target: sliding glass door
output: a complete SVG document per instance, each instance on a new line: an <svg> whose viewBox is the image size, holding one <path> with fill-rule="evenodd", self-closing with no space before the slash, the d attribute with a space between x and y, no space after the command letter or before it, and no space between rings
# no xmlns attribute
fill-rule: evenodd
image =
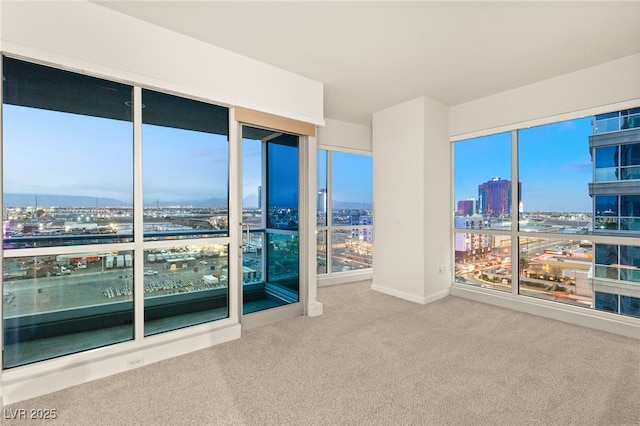
<svg viewBox="0 0 640 426"><path fill-rule="evenodd" d="M246 316L286 306L297 306L286 311L297 311L300 304L299 185L299 136L247 126L242 127L242 186L243 190L242 227L242 315Z"/></svg>

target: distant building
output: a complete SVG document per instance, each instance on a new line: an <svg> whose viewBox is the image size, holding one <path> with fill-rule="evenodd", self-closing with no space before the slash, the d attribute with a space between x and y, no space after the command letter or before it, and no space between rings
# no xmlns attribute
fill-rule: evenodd
<svg viewBox="0 0 640 426"><path fill-rule="evenodd" d="M353 210L347 215L348 219L348 224L353 225L373 225L373 220L372 216L363 210Z"/></svg>
<svg viewBox="0 0 640 426"><path fill-rule="evenodd" d="M463 200L458 201L457 208L457 216L471 216L477 214L476 207L476 199L469 199Z"/></svg>
<svg viewBox="0 0 640 426"><path fill-rule="evenodd" d="M511 187L511 181L496 177L491 180L481 184L478 187L478 198L480 202L480 209L479 213L494 217L507 216L511 216L511 202L512 198ZM519 182L519 191L520 197L519 202L521 199L521 185Z"/></svg>
<svg viewBox="0 0 640 426"><path fill-rule="evenodd" d="M317 197L317 208L318 212L322 213L326 213L327 211L327 190L323 188L318 190Z"/></svg>
<svg viewBox="0 0 640 426"><path fill-rule="evenodd" d="M359 240L360 241L364 241L369 243L373 243L373 228L352 228L350 236L353 241Z"/></svg>
<svg viewBox="0 0 640 426"><path fill-rule="evenodd" d="M463 263L479 255L490 252L492 247L491 235L470 233L458 232L455 235L455 259L456 263ZM477 214L470 216L455 216L455 229L486 229L486 224L483 216Z"/></svg>
<svg viewBox="0 0 640 426"><path fill-rule="evenodd" d="M372 225L373 223L373 217L370 215L360 215L359 217L358 224L361 225Z"/></svg>
<svg viewBox="0 0 640 426"><path fill-rule="evenodd" d="M640 108L636 108L595 116L593 122L593 135L589 137L589 146L593 163L594 181L589 184L589 194L593 200L593 234L619 234L640 236ZM610 244L595 243L594 265L589 278L592 290L595 309L640 317L640 247L636 245Z"/></svg>

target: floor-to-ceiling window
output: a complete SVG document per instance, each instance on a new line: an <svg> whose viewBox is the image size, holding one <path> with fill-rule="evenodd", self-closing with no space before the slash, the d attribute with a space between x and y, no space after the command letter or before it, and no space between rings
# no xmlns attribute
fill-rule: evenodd
<svg viewBox="0 0 640 426"><path fill-rule="evenodd" d="M373 238L372 178L372 159L370 155L324 150L318 150L317 205L317 272L324 275L339 274L345 272L365 270L372 268Z"/></svg>
<svg viewBox="0 0 640 426"><path fill-rule="evenodd" d="M2 148L3 226L3 369L135 339L136 318L143 318L144 336L228 317L228 219L229 165L228 109L128 85L3 56ZM135 109L141 112L141 137L135 137ZM143 298L145 311L135 311L134 304Z"/></svg>
<svg viewBox="0 0 640 426"><path fill-rule="evenodd" d="M636 108L481 137L458 141L453 144L454 166L454 201L455 281L459 283L631 316L640 317L639 254L640 176L634 171L640 167L640 109Z"/></svg>
<svg viewBox="0 0 640 426"><path fill-rule="evenodd" d="M242 311L244 315L292 304L300 302L299 183L299 136L278 131L264 129L246 125L242 131L242 180L243 194L242 275Z"/></svg>
<svg viewBox="0 0 640 426"><path fill-rule="evenodd" d="M144 255L145 335L161 332L228 317L228 246L215 239L228 236L228 198L229 170L228 109L219 106L149 90L142 90L142 159L143 217L145 249Z"/></svg>
<svg viewBox="0 0 640 426"><path fill-rule="evenodd" d="M511 245L508 232L512 227L511 148L511 138L507 132L455 143L454 168L455 229L454 244L456 268L456 282L476 282L472 279L479 273L482 279L489 269L496 272L491 278L478 281L478 285L504 291L511 291L511 278L504 266L510 265ZM490 266L494 268L485 269Z"/></svg>

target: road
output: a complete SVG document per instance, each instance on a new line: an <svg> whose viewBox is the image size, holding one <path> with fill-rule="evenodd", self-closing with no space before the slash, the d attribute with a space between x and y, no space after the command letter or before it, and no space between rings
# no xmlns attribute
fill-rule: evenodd
<svg viewBox="0 0 640 426"><path fill-rule="evenodd" d="M70 275L14 280L5 282L4 291L11 294L11 303L3 303L3 314L5 318L87 306L120 302L133 299L133 293L107 298L104 293L108 288L126 288L133 289L133 269L111 269L102 271L99 265L91 265L89 269L78 271L72 271ZM158 274L144 276L144 283L161 282L165 280L189 280L197 283L201 282L203 276L215 273L228 275L226 258L208 259L208 265L200 265L197 272L190 268L179 269L173 271L165 270L162 264L145 264L145 269L154 269ZM161 291L154 292L153 296L163 295ZM216 269L211 270L212 264Z"/></svg>
<svg viewBox="0 0 640 426"><path fill-rule="evenodd" d="M571 304L579 306L585 306L590 307L592 303L591 298L587 297L574 295L563 292L555 291L548 291L537 288L532 288L521 285L518 292L523 295L540 298L548 300L559 301L563 303ZM489 288L509 292L511 292L511 285L509 284L486 282L478 279L471 273L457 275L456 280L463 283L480 287ZM462 280L458 280L458 278L462 278Z"/></svg>

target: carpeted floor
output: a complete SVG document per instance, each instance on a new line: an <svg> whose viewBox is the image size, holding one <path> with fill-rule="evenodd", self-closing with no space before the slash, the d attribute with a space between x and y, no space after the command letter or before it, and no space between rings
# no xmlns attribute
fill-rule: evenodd
<svg viewBox="0 0 640 426"><path fill-rule="evenodd" d="M640 341L452 297L423 306L372 291L369 282L319 288L317 297L324 305L325 314L317 318L300 317L245 331L241 339L9 406L4 409L56 408L59 417L52 424L69 425L632 425L640 425ZM3 425L26 424L24 420L3 420Z"/></svg>

